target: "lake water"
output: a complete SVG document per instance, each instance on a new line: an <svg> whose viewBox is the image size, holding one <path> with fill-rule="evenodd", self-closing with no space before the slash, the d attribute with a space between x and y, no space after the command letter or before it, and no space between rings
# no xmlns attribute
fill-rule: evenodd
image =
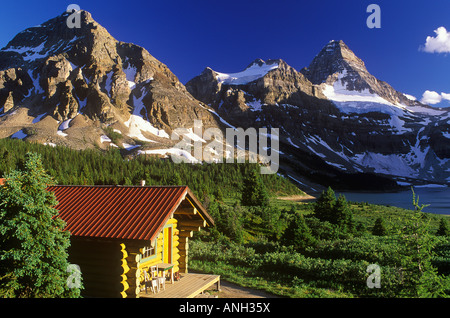
<svg viewBox="0 0 450 318"><path fill-rule="evenodd" d="M448 187L419 186L414 187L414 191L419 198L419 205L426 204L430 205L422 210L425 212L440 214L446 214L450 215L450 188ZM410 190L392 193L368 193L342 192L336 193L345 195L345 196L348 201L361 202L367 202L372 204L389 205L409 209L413 209L412 200L412 191Z"/></svg>

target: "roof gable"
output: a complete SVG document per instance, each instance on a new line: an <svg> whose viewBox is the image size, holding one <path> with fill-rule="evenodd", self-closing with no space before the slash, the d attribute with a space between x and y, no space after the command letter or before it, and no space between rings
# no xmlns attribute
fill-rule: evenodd
<svg viewBox="0 0 450 318"><path fill-rule="evenodd" d="M52 186L47 189L54 192L59 203L56 207L59 212L59 217L66 222L65 230L69 231L72 235L90 237L133 240L153 240L173 214L182 201L187 197L192 203L209 225L213 225L213 220L192 193L187 186L144 187L128 186Z"/></svg>

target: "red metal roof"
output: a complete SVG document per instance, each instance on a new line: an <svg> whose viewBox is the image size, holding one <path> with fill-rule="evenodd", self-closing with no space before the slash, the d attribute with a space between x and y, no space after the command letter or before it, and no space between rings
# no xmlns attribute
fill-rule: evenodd
<svg viewBox="0 0 450 318"><path fill-rule="evenodd" d="M56 207L59 211L59 217L66 222L66 230L75 236L80 236L140 240L153 240L182 201L188 196L196 203L198 202L189 189L185 186L149 187L121 186L52 186L47 189L54 192L58 203ZM198 206L199 212L212 221L202 206Z"/></svg>

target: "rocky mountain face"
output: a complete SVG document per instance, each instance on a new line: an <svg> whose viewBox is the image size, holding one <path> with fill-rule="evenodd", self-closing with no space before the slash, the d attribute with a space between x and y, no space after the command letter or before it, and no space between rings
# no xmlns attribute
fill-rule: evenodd
<svg viewBox="0 0 450 318"><path fill-rule="evenodd" d="M173 146L179 141L169 138L176 128L184 127L188 136L205 146L205 141L195 135L195 121L200 120L204 129L233 127L248 128L279 128L280 153L280 172L288 176L306 190L320 190L320 184L331 185L336 188L379 190L398 187L412 182L450 183L450 113L444 109L437 109L422 104L412 97L397 91L393 87L370 74L365 65L342 41L330 41L317 55L308 67L298 71L281 59L265 61L258 59L249 64L243 71L231 74L221 73L208 68L184 86L171 71L142 47L116 40L85 11L81 11L81 28L69 28L66 23L69 13L64 13L40 25L25 30L15 36L0 52L0 138L18 138L54 146L61 145L77 149L118 147L127 153L165 155L174 153L192 160L192 154Z"/></svg>
<svg viewBox="0 0 450 318"><path fill-rule="evenodd" d="M282 60L270 60L266 62L258 58L248 66L244 71L233 74L218 73L207 67L199 76L194 78L187 83L186 87L191 94L200 100L216 109L223 115L232 120L236 119L247 121L249 125L255 122L257 111L271 108L265 106L281 104L286 105L298 105L308 109L318 107L318 103L325 107L331 107L331 103L324 101L325 97L319 89L315 86L301 73L297 71Z"/></svg>
<svg viewBox="0 0 450 318"><path fill-rule="evenodd" d="M174 144L169 138L173 129L180 127L192 128L195 119L202 120L204 127L218 127L217 118L189 93L175 75L163 64L142 47L116 40L85 11L81 11L81 28L69 28L66 23L69 13L64 13L42 24L25 30L15 36L0 52L0 138L12 137L54 145L64 145L79 149L94 147L106 148L110 146L132 149L142 146L157 148ZM112 132L116 133L115 139L120 141L116 146L109 137Z"/></svg>
<svg viewBox="0 0 450 318"><path fill-rule="evenodd" d="M371 188L378 189L382 183L385 189L416 182L450 183L450 113L444 109L437 109L422 104L412 97L397 91L388 84L376 78L368 72L363 61L359 58L341 41L330 41L319 53L309 66L298 72L282 60L254 61L244 71L232 74L224 74L207 68L199 75L187 83L186 87L192 95L212 107L232 125L245 128L252 127L278 127L280 131L282 166L285 173L302 185L312 180L318 183L333 184L337 187L353 189Z"/></svg>
<svg viewBox="0 0 450 318"><path fill-rule="evenodd" d="M300 70L313 84L317 85L325 83L332 85L339 79L342 85L349 91L356 91L360 92L367 91L371 94L375 94L387 101L393 104L401 104L410 106L417 105L421 105L417 101L413 101L394 89L387 83L377 79L367 71L364 62L353 53L343 41L330 41L313 60L308 68Z"/></svg>

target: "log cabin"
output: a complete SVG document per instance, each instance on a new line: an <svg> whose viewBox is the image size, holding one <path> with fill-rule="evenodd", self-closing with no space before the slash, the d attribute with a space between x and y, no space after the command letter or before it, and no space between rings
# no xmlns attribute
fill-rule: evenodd
<svg viewBox="0 0 450 318"><path fill-rule="evenodd" d="M144 273L149 272L151 267L157 265L159 269L165 270L171 280L178 274L188 272L188 241L195 231L199 231L202 227L213 226L215 222L202 205L187 186L52 186L47 189L54 192L58 203L56 208L59 212L59 217L67 223L65 229L71 233L71 245L68 251L70 263L78 265L81 271L83 287L82 297L106 297L137 298L144 287L145 279Z"/></svg>

